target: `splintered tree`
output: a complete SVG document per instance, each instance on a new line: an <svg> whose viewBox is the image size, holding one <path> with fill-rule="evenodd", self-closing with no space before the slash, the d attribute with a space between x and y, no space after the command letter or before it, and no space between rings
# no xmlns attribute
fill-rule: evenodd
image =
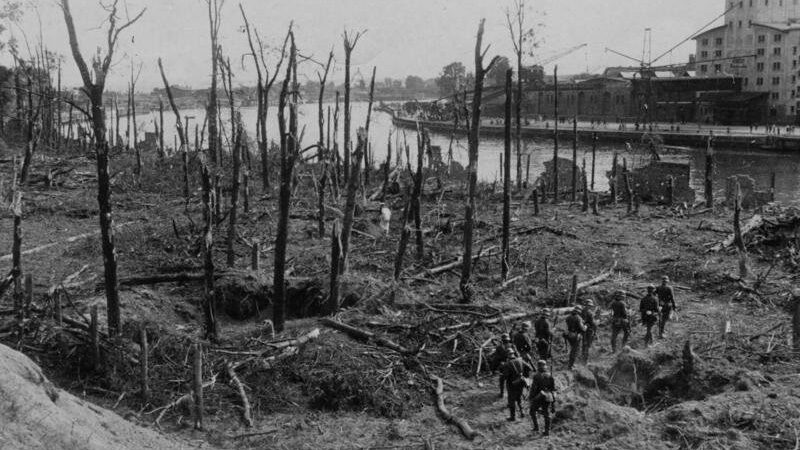
<svg viewBox="0 0 800 450"><path fill-rule="evenodd" d="M511 167L510 163L511 153L511 101L512 69L506 70L505 91L505 114L504 137L504 172L503 213L501 274L503 282L507 281L510 268L509 255L509 241L510 215L511 185L510 178Z"/></svg>
<svg viewBox="0 0 800 450"><path fill-rule="evenodd" d="M333 51L330 51L323 75L317 74L320 84L320 88L318 98L318 118L319 136L317 145L318 147L318 164L320 165L321 173L318 183L318 228L320 240L325 237L325 218L324 197L328 176L330 160L329 141L326 145L325 137L324 98L325 86L330 69L334 56Z"/></svg>
<svg viewBox="0 0 800 450"><path fill-rule="evenodd" d="M299 154L297 128L297 119L298 97L296 77L297 55L293 31L289 31L290 49L289 60L279 99L278 118L280 137L280 171L279 214L275 240L273 286L275 297L273 309L273 322L276 332L283 331L285 324L286 295L285 274L289 219L289 213L294 164ZM287 132L286 125L285 110L291 88L289 127Z"/></svg>
<svg viewBox="0 0 800 450"><path fill-rule="evenodd" d="M350 105L351 83L350 77L351 65L351 56L354 49L364 32L349 32L345 30L343 36L343 43L345 55L345 77L344 86L345 90L344 97L344 139L343 146L344 150L343 173L344 180L350 180L351 162L350 154L351 144L351 112ZM346 248L343 248L345 255L346 259ZM357 167L360 162L356 162Z"/></svg>
<svg viewBox="0 0 800 450"><path fill-rule="evenodd" d="M262 186L265 191L270 188L269 171L269 160L267 126L267 117L269 101L269 93L278 76L285 57L289 34L284 39L279 60L276 65L271 77L266 61L264 45L258 33L251 30L250 23L241 4L239 6L245 26L250 52L256 69L257 79L257 90L256 137L261 160ZM289 24L289 31L292 31L292 24ZM256 49L256 41L258 45L258 53Z"/></svg>
<svg viewBox="0 0 800 450"><path fill-rule="evenodd" d="M375 85L376 67L373 68L370 85L368 101L368 106L365 130L366 138L366 142L364 156L364 178L363 182L365 189L369 184L369 174L371 167L371 143L369 131L370 131L371 116L374 97Z"/></svg>
<svg viewBox="0 0 800 450"><path fill-rule="evenodd" d="M108 22L107 47L104 56L96 52L92 62L93 74L81 52L69 0L61 0L60 4L67 27L71 52L81 76L85 92L89 98L90 104L89 116L92 124L97 173L99 218L104 267L105 286L109 336L116 336L120 330L120 306L118 288L116 253L113 232L113 225L111 201L111 187L109 171L109 148L106 136L106 124L103 97L106 78L110 70L113 56L121 33L141 18L145 11L144 8L130 20L123 23L118 22L118 0L114 0L108 9Z"/></svg>
<svg viewBox="0 0 800 450"><path fill-rule="evenodd" d="M181 143L182 155L183 189L183 193L186 205L188 205L190 196L188 164L188 148L187 135L188 131L183 128L179 109L177 108L171 88L165 74L161 58L158 58L158 66L168 99L172 110L175 116L177 133ZM161 131L163 132L163 125Z"/></svg>
<svg viewBox="0 0 800 450"><path fill-rule="evenodd" d="M463 304L472 302L473 290L471 277L472 273L472 254L476 188L477 184L477 171L480 127L481 121L481 104L485 75L497 61L498 57L494 57L488 65L484 67L484 58L488 49L484 50L481 46L484 32L485 19L481 19L478 29L475 50L475 80L468 143L468 197L465 207L465 219L463 243L464 248L460 284Z"/></svg>

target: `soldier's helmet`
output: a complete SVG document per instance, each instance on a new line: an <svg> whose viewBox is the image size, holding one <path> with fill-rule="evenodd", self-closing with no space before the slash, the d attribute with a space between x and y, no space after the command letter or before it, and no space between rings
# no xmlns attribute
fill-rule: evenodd
<svg viewBox="0 0 800 450"><path fill-rule="evenodd" d="M581 313L582 311L582 307L580 305L576 305L572 310L571 312L576 313Z"/></svg>
<svg viewBox="0 0 800 450"><path fill-rule="evenodd" d="M510 335L507 333L503 333L501 336L501 340L504 342L511 342Z"/></svg>
<svg viewBox="0 0 800 450"><path fill-rule="evenodd" d="M588 298L583 301L585 307L594 307L595 305L595 303L593 299L592 298Z"/></svg>
<svg viewBox="0 0 800 450"><path fill-rule="evenodd" d="M541 370L545 369L547 366L547 365L546 361L543 360L539 360L536 364L537 368Z"/></svg>
<svg viewBox="0 0 800 450"><path fill-rule="evenodd" d="M512 348L510 348L508 352L509 358L512 359L517 358L518 356L516 349Z"/></svg>
<svg viewBox="0 0 800 450"><path fill-rule="evenodd" d="M551 313L551 312L550 308L544 308L541 313L540 315L543 317L550 317Z"/></svg>
<svg viewBox="0 0 800 450"><path fill-rule="evenodd" d="M532 326L531 322L530 321L526 321L522 323L523 328L527 330L531 328Z"/></svg>
<svg viewBox="0 0 800 450"><path fill-rule="evenodd" d="M653 285L648 285L647 287L647 291L650 292L656 291L655 290L655 286Z"/></svg>
<svg viewBox="0 0 800 450"><path fill-rule="evenodd" d="M623 302L626 298L626 292L623 290L616 290L614 294L614 299L621 300L623 300Z"/></svg>
<svg viewBox="0 0 800 450"><path fill-rule="evenodd" d="M662 279L661 277L662 282L669 282L670 280L668 276L664 275L663 277L662 275Z"/></svg>

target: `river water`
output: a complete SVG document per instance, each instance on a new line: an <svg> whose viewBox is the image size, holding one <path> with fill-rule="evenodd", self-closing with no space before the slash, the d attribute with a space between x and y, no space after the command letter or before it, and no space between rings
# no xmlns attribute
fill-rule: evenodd
<svg viewBox="0 0 800 450"><path fill-rule="evenodd" d="M723 195L726 178L736 174L747 174L755 180L757 190L768 190L772 173L776 174L776 200L782 203L800 206L800 154L783 153L767 151L715 148L716 166L714 176L714 183L718 198ZM373 111L370 129L370 139L376 165L385 160L387 143L391 131L393 154L397 154L397 143L402 143L405 135L411 149L411 157L416 158L416 133L412 130L394 128L389 114ZM645 163L644 153L629 154L624 144L599 144L596 155L596 190L608 190L608 183L605 173L611 169L613 153L618 152L621 158L626 157L630 166ZM500 180L500 156L503 151L503 139L485 137L480 142L478 175L481 181ZM664 161L689 163L692 170L692 186L697 193L697 198L702 199L705 158L703 149L686 149L669 150L661 156ZM553 140L525 139L523 143L526 154L531 154L531 182L541 173L545 161L553 159ZM303 104L299 109L300 127L305 126L304 145L310 145L318 140L317 112L317 104ZM355 142L355 130L364 125L367 113L367 103L352 103L352 138ZM467 144L465 136L457 136L453 147L454 159L466 166L467 162ZM255 135L256 108L241 108L244 125L251 137ZM139 130L152 131L158 114L151 113L137 116ZM277 140L277 108L270 108L268 119L268 138ZM174 117L170 111L165 111L166 134L165 138L167 145L172 145L174 132ZM450 134L431 134L432 144L441 146L445 157L450 141ZM584 144L578 144L578 163L585 157L588 168L591 164L591 146ZM561 140L560 157L572 158L572 140ZM182 115L194 116L201 126L204 115L202 110L181 111ZM343 114L340 114L339 143L343 141ZM516 158L512 156L512 174L516 173ZM523 155L522 164L524 178L527 157ZM223 118L229 117L229 110L223 109ZM333 111L334 105L326 104L326 118L328 106ZM193 131L195 122L191 121L189 126ZM125 129L124 118L120 128Z"/></svg>

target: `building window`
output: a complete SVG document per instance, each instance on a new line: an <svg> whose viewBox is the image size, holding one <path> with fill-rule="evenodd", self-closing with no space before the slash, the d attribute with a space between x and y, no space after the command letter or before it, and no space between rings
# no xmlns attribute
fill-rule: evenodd
<svg viewBox="0 0 800 450"><path fill-rule="evenodd" d="M708 68L707 65L701 65L700 68L701 73L706 73Z"/></svg>
<svg viewBox="0 0 800 450"><path fill-rule="evenodd" d="M772 80L772 85L780 85L780 77L773 77Z"/></svg>
<svg viewBox="0 0 800 450"><path fill-rule="evenodd" d="M722 57L722 52L721 50L717 50L716 52L715 50L714 56L717 57Z"/></svg>
<svg viewBox="0 0 800 450"><path fill-rule="evenodd" d="M779 62L773 62L772 69L773 71L777 71L781 70L781 63Z"/></svg>
<svg viewBox="0 0 800 450"><path fill-rule="evenodd" d="M758 86L762 86L763 84L763 79L762 77L758 77L756 80L756 85Z"/></svg>
<svg viewBox="0 0 800 450"><path fill-rule="evenodd" d="M795 107L793 106L790 107L790 111L793 115L795 111Z"/></svg>
<svg viewBox="0 0 800 450"><path fill-rule="evenodd" d="M708 56L708 52L706 51L701 51L701 58L706 59Z"/></svg>
<svg viewBox="0 0 800 450"><path fill-rule="evenodd" d="M780 96L779 92L772 92L771 95L772 100L779 100L780 98Z"/></svg>
<svg viewBox="0 0 800 450"><path fill-rule="evenodd" d="M792 68L795 69L797 68L797 60L793 60L792 63Z"/></svg>
<svg viewBox="0 0 800 450"><path fill-rule="evenodd" d="M715 45L718 46L722 46L723 44L723 38L720 37L715 39Z"/></svg>
<svg viewBox="0 0 800 450"><path fill-rule="evenodd" d="M701 45L706 46L709 44L709 39L707 38L703 38L701 41Z"/></svg>
<svg viewBox="0 0 800 450"><path fill-rule="evenodd" d="M756 70L760 72L764 70L764 63L762 62L760 62L756 64Z"/></svg>
<svg viewBox="0 0 800 450"><path fill-rule="evenodd" d="M757 42L760 43L764 43L766 40L766 36L764 35L758 35Z"/></svg>
<svg viewBox="0 0 800 450"><path fill-rule="evenodd" d="M722 71L722 67L721 64L716 64L714 65L715 73L718 73Z"/></svg>
<svg viewBox="0 0 800 450"><path fill-rule="evenodd" d="M781 54L781 47L775 47L773 50L773 55L778 56L782 55Z"/></svg>
<svg viewBox="0 0 800 450"><path fill-rule="evenodd" d="M758 48L756 52L757 56L764 56L765 54L765 49L763 48Z"/></svg>
<svg viewBox="0 0 800 450"><path fill-rule="evenodd" d="M744 86L748 86L749 82L749 78L744 78Z"/></svg>
<svg viewBox="0 0 800 450"><path fill-rule="evenodd" d="M775 40L773 41L777 43L782 41L782 35L780 34L775 34L773 39Z"/></svg>
<svg viewBox="0 0 800 450"><path fill-rule="evenodd" d="M793 55L797 55L798 51L798 47L796 46L794 46L793 49Z"/></svg>

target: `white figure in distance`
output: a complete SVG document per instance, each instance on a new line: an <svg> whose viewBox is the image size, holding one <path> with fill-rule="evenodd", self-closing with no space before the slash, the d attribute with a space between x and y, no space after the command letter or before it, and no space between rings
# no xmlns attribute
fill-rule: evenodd
<svg viewBox="0 0 800 450"><path fill-rule="evenodd" d="M387 207L385 203L381 203L380 214L380 226L383 231L384 235L388 235L389 233L391 217L391 210Z"/></svg>

